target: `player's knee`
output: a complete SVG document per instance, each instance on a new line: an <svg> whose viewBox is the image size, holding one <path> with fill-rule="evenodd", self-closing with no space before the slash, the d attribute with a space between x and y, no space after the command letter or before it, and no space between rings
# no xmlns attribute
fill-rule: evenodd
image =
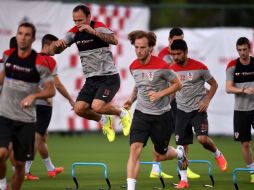
<svg viewBox="0 0 254 190"><path fill-rule="evenodd" d="M92 107L91 105L93 111L95 111L97 113L102 113L102 111L103 105L98 103L92 103Z"/></svg>
<svg viewBox="0 0 254 190"><path fill-rule="evenodd" d="M74 110L77 115L82 116L84 115L87 109L85 105L77 103L76 103L74 107Z"/></svg>
<svg viewBox="0 0 254 190"><path fill-rule="evenodd" d="M242 142L242 147L245 149L250 149L251 147L251 142L249 141L244 141L246 142Z"/></svg>
<svg viewBox="0 0 254 190"><path fill-rule="evenodd" d="M207 144L207 136L203 135L201 135L197 137L198 142L202 144L203 145Z"/></svg>

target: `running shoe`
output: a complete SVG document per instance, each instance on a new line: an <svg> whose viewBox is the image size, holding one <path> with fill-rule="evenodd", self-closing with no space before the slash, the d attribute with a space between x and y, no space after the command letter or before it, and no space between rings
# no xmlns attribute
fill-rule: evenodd
<svg viewBox="0 0 254 190"><path fill-rule="evenodd" d="M253 172L250 176L251 180L249 181L252 183L254 183L254 174Z"/></svg>
<svg viewBox="0 0 254 190"><path fill-rule="evenodd" d="M121 120L121 121L123 128L123 132L124 136L128 136L130 132L131 122L131 116L130 111L123 108L126 112L125 116L124 116L120 118Z"/></svg>
<svg viewBox="0 0 254 190"><path fill-rule="evenodd" d="M189 186L188 182L181 180L177 186L174 188L178 189L182 189L190 187Z"/></svg>
<svg viewBox="0 0 254 190"><path fill-rule="evenodd" d="M194 173L188 166L187 171L187 177L190 179L196 179L200 178L200 175L196 173Z"/></svg>
<svg viewBox="0 0 254 190"><path fill-rule="evenodd" d="M53 178L57 176L55 175L62 173L64 171L64 167L54 167L56 168L52 171L48 171L48 176L49 178Z"/></svg>
<svg viewBox="0 0 254 190"><path fill-rule="evenodd" d="M151 171L150 174L150 178L159 178L159 172L155 172ZM171 179L174 177L171 175L169 175L163 172L161 172L162 179L163 178L167 179Z"/></svg>
<svg viewBox="0 0 254 190"><path fill-rule="evenodd" d="M222 153L219 155L221 156L215 157L217 163L220 168L220 169L222 172L226 172L228 170L228 166L227 162Z"/></svg>
<svg viewBox="0 0 254 190"><path fill-rule="evenodd" d="M37 176L32 175L30 172L26 174L25 175L25 180L33 181L34 180L39 180L39 177Z"/></svg>
<svg viewBox="0 0 254 190"><path fill-rule="evenodd" d="M108 115L106 115L108 121L107 121L105 125L103 125L102 129L104 134L107 136L109 142L113 142L115 139L115 132L112 126L112 117Z"/></svg>

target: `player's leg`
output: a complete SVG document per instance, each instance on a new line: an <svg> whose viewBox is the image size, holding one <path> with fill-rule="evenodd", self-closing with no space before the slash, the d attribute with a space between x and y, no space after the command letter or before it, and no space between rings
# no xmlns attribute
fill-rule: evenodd
<svg viewBox="0 0 254 190"><path fill-rule="evenodd" d="M11 124L9 119L5 118L0 116L0 189L6 190L7 188L7 180L6 176L7 166L6 162L8 157L8 148L12 134L12 130Z"/></svg>
<svg viewBox="0 0 254 190"><path fill-rule="evenodd" d="M163 114L150 119L154 119L151 121L153 125L151 129L151 138L154 145L154 152L156 156L156 160L161 161L167 160L178 159L178 165L180 169L181 178L181 182L179 184L178 189L181 185L182 188L186 188L189 186L187 182L187 181L184 180L185 176L187 178L185 174L187 169L188 163L187 157L186 157L183 146L178 146L177 149L176 149L172 147L168 146L169 144L172 131L170 125L172 125L172 116L170 112L167 112Z"/></svg>
<svg viewBox="0 0 254 190"><path fill-rule="evenodd" d="M196 133L198 142L206 149L210 151L214 154L215 158L216 161L219 166L221 171L223 172L227 171L228 167L227 161L222 153L217 147L214 142L209 136L208 138L208 126L207 113L205 112L200 113L202 112L194 111L196 112L195 115L192 119L193 126Z"/></svg>
<svg viewBox="0 0 254 190"><path fill-rule="evenodd" d="M236 141L240 141L241 143L241 149L244 161L245 161L247 167L250 168L254 169L253 156L251 146L251 126L253 126L253 123L254 111L234 111L234 140ZM251 183L254 183L254 172L252 171L250 172L251 176Z"/></svg>
<svg viewBox="0 0 254 190"><path fill-rule="evenodd" d="M140 157L143 146L145 146L149 137L149 129L150 127L149 118L148 114L145 114L137 110L135 110L130 134L130 152L128 161L127 166L127 190L135 190L135 186L137 178L139 171L139 167Z"/></svg>
<svg viewBox="0 0 254 190"><path fill-rule="evenodd" d="M25 162L28 160L33 160L34 158L34 154L35 134L35 123L31 123L19 122L13 121L14 132L13 143L14 157L16 161L15 164L15 170L12 179L12 189L14 190L18 190L20 189L25 177Z"/></svg>
<svg viewBox="0 0 254 190"><path fill-rule="evenodd" d="M115 75L105 76L99 78L97 82L99 87L97 91L91 106L93 111L97 113L111 115L116 115L120 117L123 128L123 133L125 136L129 135L130 128L131 122L131 117L130 112L123 108L121 108L114 106L111 102L114 97L119 89L120 87L120 78L118 74Z"/></svg>

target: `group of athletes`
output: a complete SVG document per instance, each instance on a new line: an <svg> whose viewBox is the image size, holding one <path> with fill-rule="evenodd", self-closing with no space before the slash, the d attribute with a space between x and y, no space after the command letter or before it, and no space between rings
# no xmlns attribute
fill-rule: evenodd
<svg viewBox="0 0 254 190"><path fill-rule="evenodd" d="M8 157L13 165L13 174L11 181L11 190L20 190L24 179L35 180L40 179L29 172L36 150L40 153L48 172L48 176L52 178L64 171L64 167L55 167L50 158L47 145L47 129L50 122L52 111L52 98L55 94L55 88L66 98L77 115L86 119L97 121L102 126L102 130L109 142L115 141L115 132L112 125L112 115L119 116L123 127L123 135L129 136L130 150L127 166L127 190L135 190L136 182L139 171L139 163L142 150L150 137L153 143L153 161L158 162L177 158L181 179L175 188L180 189L189 187L188 178L197 178L201 177L188 168L188 145L193 143L193 128L197 136L197 140L206 149L213 153L219 167L222 172L228 171L228 164L223 154L208 135L208 127L207 110L218 86L216 81L205 64L188 57L188 47L185 41L183 31L179 28L173 28L169 34L169 45L163 49L158 56L153 55L153 50L156 44L156 33L137 30L129 33L128 38L135 49L137 58L131 63L129 68L135 82L133 91L122 107L117 107L111 103L120 86L120 77L113 61L113 56L108 45L117 45L118 41L113 32L103 23L91 20L91 14L89 8L84 5L78 5L73 10L72 15L75 26L68 31L62 40L51 34L45 35L42 40L42 48L40 54L33 50L32 45L35 39L36 29L32 23L21 23L18 27L14 45L4 52L0 73L0 180L0 190L10 190L6 178L6 162ZM235 44L240 57L230 62L226 70L226 92L235 94L234 123L234 139L241 142L243 156L248 168L252 168L251 180L254 184L254 166L251 148L251 127L254 123L254 59L250 55L250 42L246 37L240 37ZM86 80L75 102L69 94L57 76L57 64L52 56L62 52L74 43L78 46L83 71ZM159 177L159 165L154 163L149 177ZM170 138L174 132L177 148L169 146ZM136 107L132 118L129 110L136 100ZM162 178L172 178L172 176L162 172ZM205 83L209 85L209 89L205 89Z"/></svg>

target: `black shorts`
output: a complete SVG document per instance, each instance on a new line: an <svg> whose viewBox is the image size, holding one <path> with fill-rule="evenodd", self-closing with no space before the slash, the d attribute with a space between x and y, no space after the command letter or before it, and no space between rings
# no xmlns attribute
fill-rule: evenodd
<svg viewBox="0 0 254 190"><path fill-rule="evenodd" d="M143 113L137 110L135 110L133 117L130 134L130 144L137 142L144 143L143 147L147 144L148 138L151 137L151 139L154 145L155 150L160 154L164 154L167 152L170 139L172 131L171 130L172 120L172 116L171 111L165 113L161 115L152 115Z"/></svg>
<svg viewBox="0 0 254 190"><path fill-rule="evenodd" d="M116 75L100 76L96 76L87 78L85 83L79 93L76 101L83 101L91 105L94 99L98 99L103 101L107 103L111 101L112 100L119 89L120 87L120 78L119 74L114 74Z"/></svg>
<svg viewBox="0 0 254 190"><path fill-rule="evenodd" d="M181 110L177 109L176 116L175 136L177 145L184 145L193 144L193 132L192 128L194 128L194 130L197 136L201 135L205 135L208 136L208 124L207 113L205 112L199 112L196 110L189 113L185 112Z"/></svg>
<svg viewBox="0 0 254 190"><path fill-rule="evenodd" d="M251 133L251 125L254 129L254 110L250 111L236 111L235 109L234 114L234 140L237 141L243 142L250 141L252 140Z"/></svg>
<svg viewBox="0 0 254 190"><path fill-rule="evenodd" d="M175 127L176 115L177 105L175 97L170 103L171 107L171 110L173 118L173 123L171 127L172 127L172 132L175 132Z"/></svg>
<svg viewBox="0 0 254 190"><path fill-rule="evenodd" d="M13 144L14 156L15 160L24 162L28 160L33 160L34 156L34 152L35 132L35 123L29 123L12 120L4 117L0 116L0 147L4 147L8 148L8 147L11 141Z"/></svg>
<svg viewBox="0 0 254 190"><path fill-rule="evenodd" d="M44 136L47 130L51 119L52 113L52 107L50 106L40 105L36 105L36 113L37 117L36 128L36 132L40 134L42 136Z"/></svg>

